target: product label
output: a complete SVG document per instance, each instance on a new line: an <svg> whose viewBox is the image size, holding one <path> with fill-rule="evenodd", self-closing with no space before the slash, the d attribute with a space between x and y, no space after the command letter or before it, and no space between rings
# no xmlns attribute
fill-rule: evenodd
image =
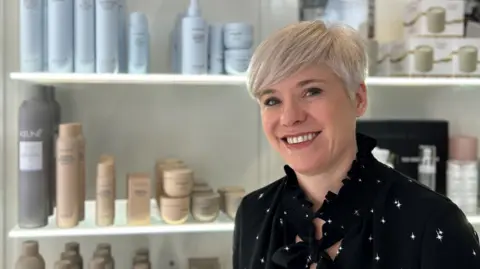
<svg viewBox="0 0 480 269"><path fill-rule="evenodd" d="M113 9L118 7L118 1L112 0L100 0L97 2L103 10L113 10Z"/></svg>
<svg viewBox="0 0 480 269"><path fill-rule="evenodd" d="M93 4L94 4L93 0L80 0L82 1L78 1L77 4L80 8L80 9L85 10L87 11L92 9L93 8Z"/></svg>
<svg viewBox="0 0 480 269"><path fill-rule="evenodd" d="M192 41L196 44L203 44L205 41L205 32L203 28L196 28L192 29Z"/></svg>
<svg viewBox="0 0 480 269"><path fill-rule="evenodd" d="M38 0L23 0L23 6L27 9L34 9L40 6L40 1Z"/></svg>
<svg viewBox="0 0 480 269"><path fill-rule="evenodd" d="M43 167L43 143L40 141L24 141L19 143L19 167L20 171L41 171Z"/></svg>

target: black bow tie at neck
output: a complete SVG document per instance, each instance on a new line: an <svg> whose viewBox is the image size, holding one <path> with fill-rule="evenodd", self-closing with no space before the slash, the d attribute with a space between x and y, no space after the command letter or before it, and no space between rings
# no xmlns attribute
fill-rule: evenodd
<svg viewBox="0 0 480 269"><path fill-rule="evenodd" d="M278 265L286 269L292 269L309 268L312 264L316 263L316 269L333 269L335 268L332 260L326 252L321 251L319 245L305 242L299 242L294 244L288 245L279 249L274 253L272 257L272 261Z"/></svg>

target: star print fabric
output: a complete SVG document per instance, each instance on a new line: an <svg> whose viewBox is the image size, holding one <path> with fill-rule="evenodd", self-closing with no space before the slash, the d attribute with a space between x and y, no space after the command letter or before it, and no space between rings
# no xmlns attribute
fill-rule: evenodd
<svg viewBox="0 0 480 269"><path fill-rule="evenodd" d="M246 196L238 209L235 224L233 252L233 269L287 269L308 268L315 263L317 269L361 269L365 268L388 269L441 269L445 268L480 269L480 249L477 235L462 212L451 201L375 160L370 151L376 146L376 140L357 133L358 153L338 194L330 192L326 195L323 205L314 213L311 204L298 184L295 172L289 167L285 165L285 177ZM312 221L317 218L323 220L322 234L319 240L315 237L316 228ZM335 257L328 256L326 249L341 241ZM297 235L303 241L296 243Z"/></svg>

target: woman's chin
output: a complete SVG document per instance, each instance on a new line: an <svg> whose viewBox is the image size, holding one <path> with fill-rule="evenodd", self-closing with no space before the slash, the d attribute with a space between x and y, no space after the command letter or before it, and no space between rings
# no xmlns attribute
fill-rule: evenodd
<svg viewBox="0 0 480 269"><path fill-rule="evenodd" d="M320 160L315 161L312 159L304 160L298 159L296 160L287 160L287 164L297 173L304 175L314 175L318 173L323 169L321 169L322 165L322 161Z"/></svg>

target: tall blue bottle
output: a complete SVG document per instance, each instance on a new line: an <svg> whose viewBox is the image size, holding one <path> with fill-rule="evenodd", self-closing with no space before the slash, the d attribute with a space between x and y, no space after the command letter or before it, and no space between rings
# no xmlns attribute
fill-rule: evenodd
<svg viewBox="0 0 480 269"><path fill-rule="evenodd" d="M44 1L48 0L21 0L20 3L20 68L22 72L39 72L43 71L43 56L44 52L43 31L43 27Z"/></svg>
<svg viewBox="0 0 480 269"><path fill-rule="evenodd" d="M73 24L74 20L73 5L73 0L48 0L48 64L49 72L56 73L70 73L74 71L74 28Z"/></svg>

